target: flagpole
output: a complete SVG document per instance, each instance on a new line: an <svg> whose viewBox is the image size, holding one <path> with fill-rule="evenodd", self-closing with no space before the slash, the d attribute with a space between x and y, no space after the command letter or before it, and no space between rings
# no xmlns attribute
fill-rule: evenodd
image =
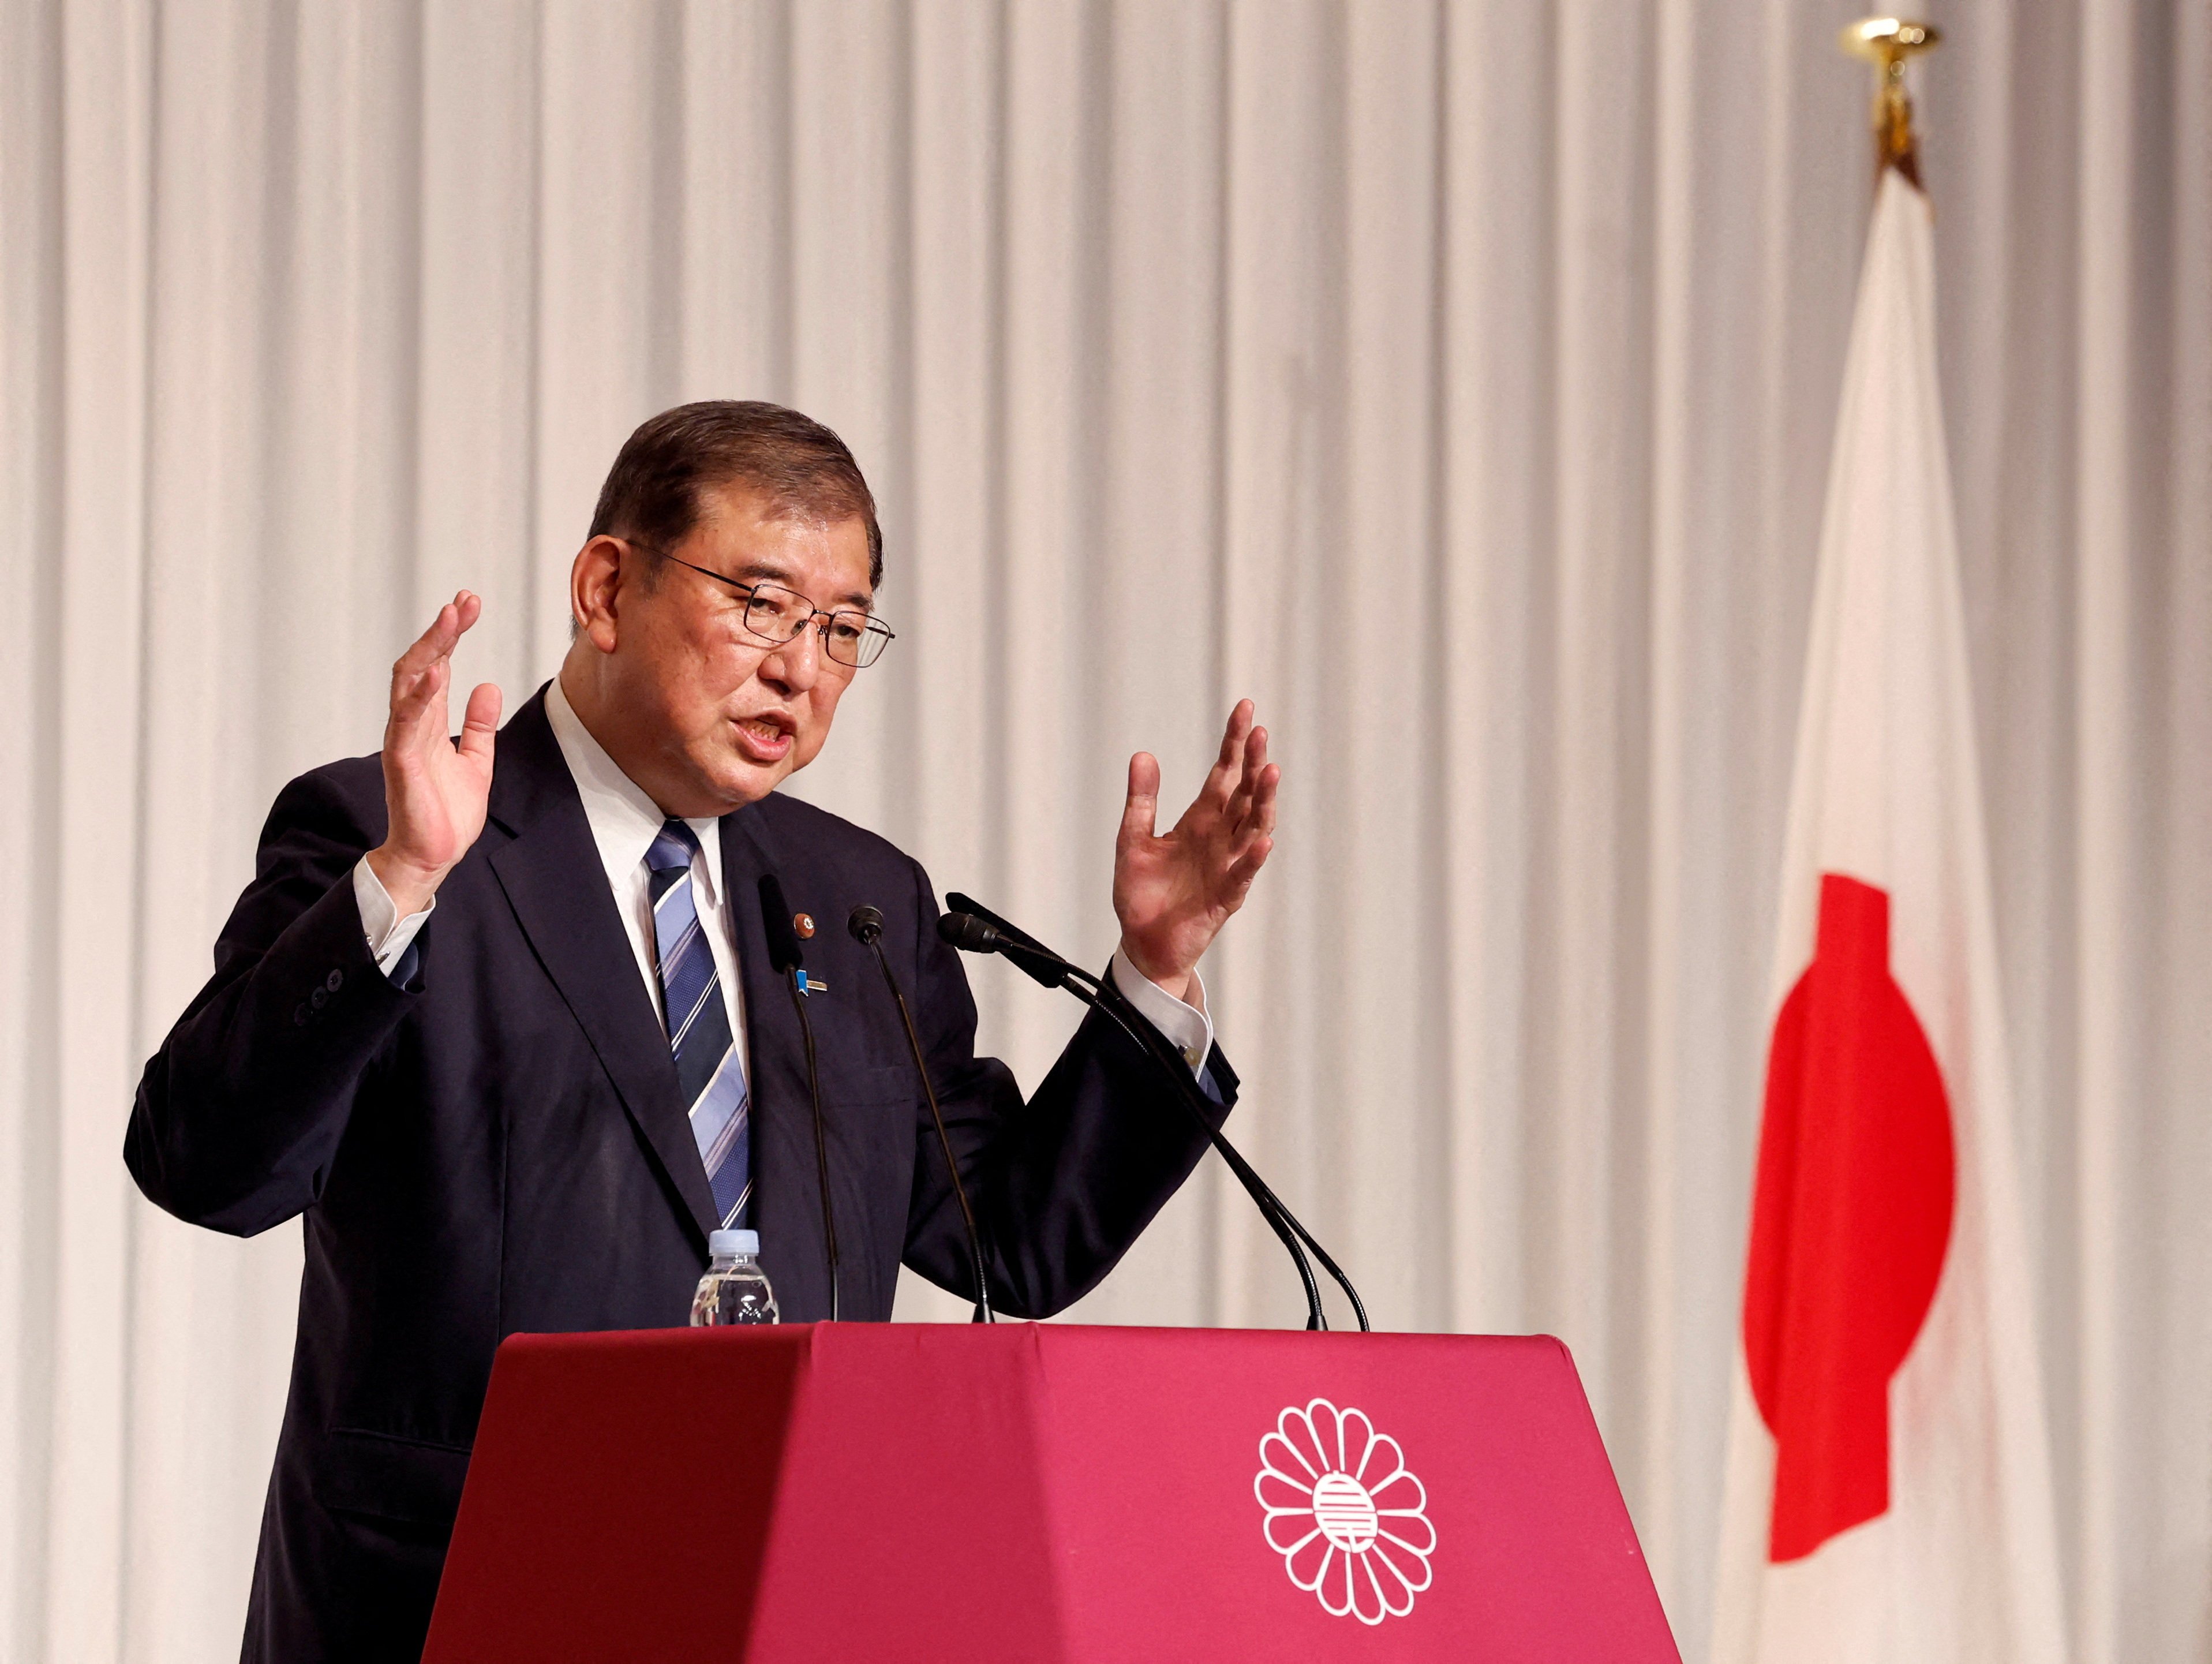
<svg viewBox="0 0 2212 1664"><path fill-rule="evenodd" d="M1878 73L1873 117L1876 149L1877 173L1893 166L1916 189L1920 187L1911 103L1905 82L1905 64L1911 57L1940 45L1942 32L1931 24L1890 16L1875 16L1848 25L1839 33L1838 46L1844 52L1873 63Z"/></svg>

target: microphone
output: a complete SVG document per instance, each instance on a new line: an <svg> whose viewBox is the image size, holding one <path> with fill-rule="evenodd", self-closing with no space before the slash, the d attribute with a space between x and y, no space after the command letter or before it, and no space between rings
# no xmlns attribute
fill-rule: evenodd
<svg viewBox="0 0 2212 1664"><path fill-rule="evenodd" d="M999 954L1042 986L1054 988L1067 986L1069 976L1076 969L1040 945L986 920L971 911L950 912L940 916L937 929L941 938L962 951Z"/></svg>
<svg viewBox="0 0 2212 1664"><path fill-rule="evenodd" d="M975 1284L975 1303L973 1321L996 1322L990 1303L986 1265L979 1230L963 1182L912 1016L880 943L884 922L878 908L862 903L848 914L848 930L856 941L872 950L890 993L897 1009L921 1083L963 1222Z"/></svg>
<svg viewBox="0 0 2212 1664"><path fill-rule="evenodd" d="M940 938L959 950L979 952L995 952L1005 938L991 925L977 916L962 912L947 912L940 915L936 926Z"/></svg>
<svg viewBox="0 0 2212 1664"><path fill-rule="evenodd" d="M1135 1026L1133 1033L1162 1067L1171 1072L1188 1103L1204 1114L1204 1107L1183 1060L1164 1035L1140 1015L1110 980L1102 981L1072 965L1012 923L964 895L952 891L946 898L951 907L971 916L997 933L1089 982L1122 1006ZM1263 1213L1273 1210L1313 1254L1347 1297L1364 1333L1370 1327L1362 1300L1343 1270L1225 1139L1218 1136L1212 1140L1248 1189L1257 1203L1264 1192ZM1121 1025L1131 1032L1130 1021Z"/></svg>
<svg viewBox="0 0 2212 1664"><path fill-rule="evenodd" d="M1054 960L1060 957L1036 938L971 898L958 892L950 892L946 898L947 908L969 914L989 926L1001 936Z"/></svg>
<svg viewBox="0 0 2212 1664"><path fill-rule="evenodd" d="M1020 929L956 891L946 898L957 910L940 918L938 932L948 944L967 951L999 953L1046 986L1062 986L1087 1005L1103 1011L1166 1073L1176 1087L1177 1099L1196 1120L1291 1254L1308 1296L1308 1328L1327 1328L1317 1288L1300 1243L1310 1248L1346 1296L1363 1333L1371 1327L1363 1302L1347 1276L1213 1124L1205 1099L1181 1054L1112 983L1073 965Z"/></svg>
<svg viewBox="0 0 2212 1664"><path fill-rule="evenodd" d="M757 886L771 966L785 981L802 1031L811 1100L820 1202L823 1219L832 1321L840 1316L838 1245L830 1182L825 1132L818 1074L818 1055L804 994L803 960L793 920L779 879L772 872L762 875Z"/></svg>

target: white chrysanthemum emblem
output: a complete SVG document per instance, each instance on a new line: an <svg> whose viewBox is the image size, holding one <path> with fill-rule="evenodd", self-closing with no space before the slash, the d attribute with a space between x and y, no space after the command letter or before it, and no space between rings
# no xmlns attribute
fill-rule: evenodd
<svg viewBox="0 0 2212 1664"><path fill-rule="evenodd" d="M1365 1413L1316 1398L1303 1408L1287 1407L1260 1443L1262 1468L1255 1481L1255 1494L1265 1511L1263 1531L1269 1546L1284 1556L1288 1576L1297 1588L1315 1592L1323 1608L1334 1615L1353 1615L1369 1625L1412 1612L1414 1594L1429 1588L1437 1533L1425 1515L1425 1488L1408 1469L1395 1439L1376 1434Z"/></svg>

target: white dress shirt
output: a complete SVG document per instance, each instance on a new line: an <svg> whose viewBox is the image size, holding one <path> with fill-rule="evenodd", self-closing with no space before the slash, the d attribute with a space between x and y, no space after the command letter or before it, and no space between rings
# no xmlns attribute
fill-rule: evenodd
<svg viewBox="0 0 2212 1664"><path fill-rule="evenodd" d="M574 781L642 980L658 1012L662 1002L646 853L666 818L652 799L619 768L577 716L556 677L546 693L548 721ZM700 842L692 863L694 900L713 956L739 1058L746 1058L744 1015L728 896L723 884L718 822L706 818L686 821ZM1201 1068L1214 1041L1202 985L1194 975L1188 1005L1141 975L1117 947L1109 972L1119 988L1144 1017L1175 1044L1194 1071ZM388 977L435 908L435 897L422 909L403 919L364 855L352 871L355 893L369 950Z"/></svg>

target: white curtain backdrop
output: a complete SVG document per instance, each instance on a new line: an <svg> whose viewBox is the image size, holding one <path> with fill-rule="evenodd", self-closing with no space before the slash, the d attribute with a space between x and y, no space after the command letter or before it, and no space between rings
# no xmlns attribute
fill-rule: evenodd
<svg viewBox="0 0 2212 1664"><path fill-rule="evenodd" d="M118 1151L138 1068L198 983L274 791L298 770L377 744L389 660L456 586L488 598L459 671L522 699L558 660L566 568L612 452L644 415L701 395L793 402L850 438L883 501L896 646L800 786L1084 958L1109 951L1110 845L1127 752L1156 750L1179 805L1237 695L1256 696L1285 770L1280 851L1206 969L1224 1044L1248 1081L1233 1131L1396 1328L1556 1332L1572 1345L1687 1658L1702 1656L1766 1015L1767 957L1820 493L1870 181L1865 74L1830 44L1857 0L1067 4L0 0L0 1655L25 1661L215 1660L233 1655L292 1339L297 1233L241 1243L179 1226L135 1196ZM1951 39L1921 80L1978 708L2074 1648L2082 1664L2212 1658L2212 9L2195 0L1936 5ZM1078 1315L1097 1321L1295 1322L1294 1281L1212 1168ZM1074 1014L992 964L975 970L988 1040L1034 1081Z"/></svg>

